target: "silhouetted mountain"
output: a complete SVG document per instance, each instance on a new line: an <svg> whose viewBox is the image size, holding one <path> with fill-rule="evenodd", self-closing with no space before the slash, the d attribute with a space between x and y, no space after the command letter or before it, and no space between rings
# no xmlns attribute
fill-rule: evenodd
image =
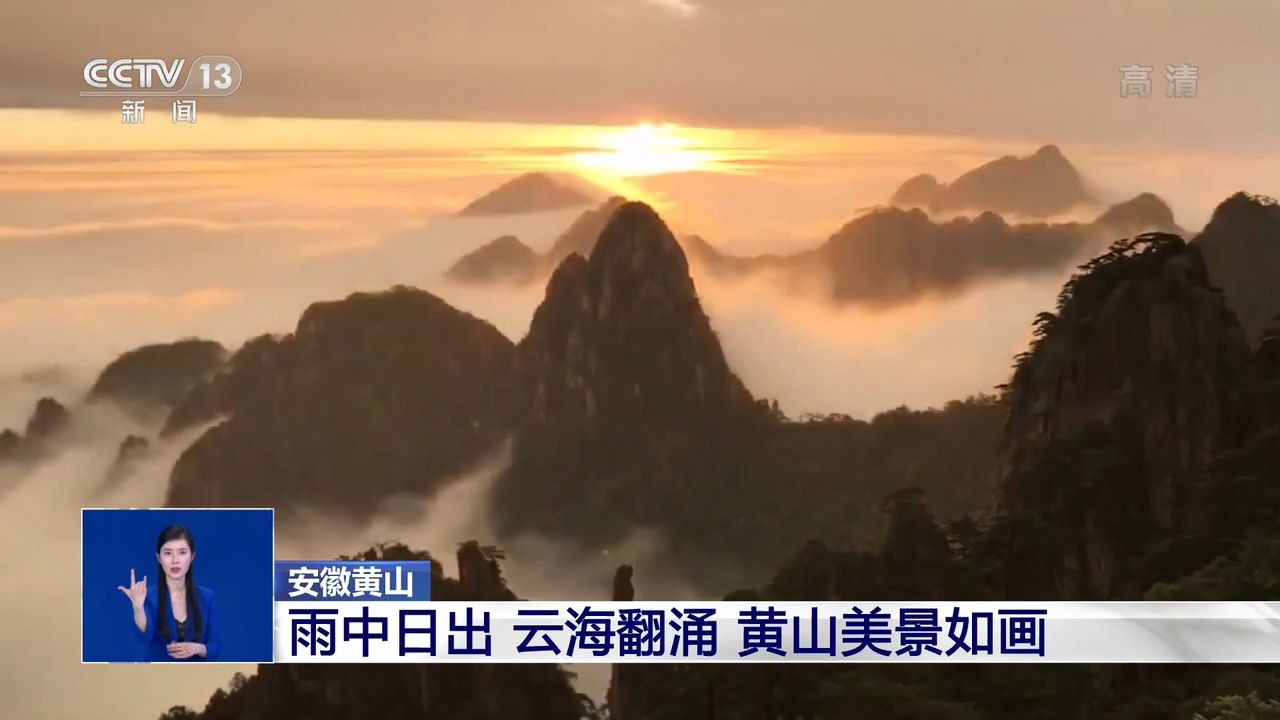
<svg viewBox="0 0 1280 720"><path fill-rule="evenodd" d="M462 257L446 271L445 277L454 281L470 283L483 283L504 282L524 284L540 280L545 263L543 257L511 235L504 235Z"/></svg>
<svg viewBox="0 0 1280 720"><path fill-rule="evenodd" d="M27 462L38 459L48 451L52 443L65 433L71 424L71 412L61 403L52 397L44 397L38 400L22 434L10 429L4 429L0 434L0 462Z"/></svg>
<svg viewBox="0 0 1280 720"><path fill-rule="evenodd" d="M114 459L103 476L100 482L92 491L91 498L97 499L113 491L137 469L140 462L147 457L151 449L151 443L146 437L130 434L119 445Z"/></svg>
<svg viewBox="0 0 1280 720"><path fill-rule="evenodd" d="M519 176L508 181L465 206L456 214L463 216L496 215L528 213L569 208L592 204L592 199L582 192L543 173L531 172Z"/></svg>
<svg viewBox="0 0 1280 720"><path fill-rule="evenodd" d="M463 256L445 272L445 277L453 281L480 284L500 281L520 284L545 281L557 264L571 254L589 255L600 233L616 209L626 202L625 198L613 196L596 208L585 211L560 235L545 255L537 253L512 236L503 236Z"/></svg>
<svg viewBox="0 0 1280 720"><path fill-rule="evenodd" d="M1051 216L1091 202L1091 198L1079 173L1055 145L1045 145L1028 157L1005 156L965 173L949 184L941 183L931 175L920 175L907 180L892 196L890 203L902 207L922 207L935 212L976 210L1033 217Z"/></svg>
<svg viewBox="0 0 1280 720"><path fill-rule="evenodd" d="M1116 239L1149 232L1164 232L1186 237L1187 233L1175 221L1172 210L1160 197L1148 192L1144 192L1124 202L1111 206L1093 221L1094 228L1104 232Z"/></svg>
<svg viewBox="0 0 1280 720"><path fill-rule="evenodd" d="M690 235L680 238L681 243L693 265L699 268L720 276L734 276L757 271L774 269L793 270L799 265L803 265L803 254L794 256L783 256L768 254L749 256L737 256L724 253L700 236Z"/></svg>
<svg viewBox="0 0 1280 720"><path fill-rule="evenodd" d="M1228 303L1239 317L1251 340L1256 341L1271 318L1280 312L1280 208L1273 199L1237 192L1215 209L1210 221L1195 241L1203 253L1213 282L1224 290Z"/></svg>
<svg viewBox="0 0 1280 720"><path fill-rule="evenodd" d="M816 273L829 280L832 296L839 301L878 304L905 302L927 295L955 293L985 279L1062 271L1092 249L1117 237L1150 230L1177 231L1168 207L1154 195L1144 194L1107 210L1092 223L1010 224L994 213L986 211L975 218L958 218L938 223L918 209L879 208L850 222L814 251L782 260L773 259L744 263L740 260L731 269L737 273L764 265L776 268L780 263L797 271ZM725 269L724 258L713 260L709 267Z"/></svg>
<svg viewBox="0 0 1280 720"><path fill-rule="evenodd" d="M523 388L522 430L515 447L513 466L497 493L500 513L508 520L543 530L571 527L584 537L616 537L635 527L687 511L686 483L697 476L714 477L727 472L714 449L728 450L759 411L753 399L730 368L697 298L681 248L655 213L644 204L627 203L616 210L588 259L573 253L554 272L526 337L517 345L517 387ZM546 498L574 498L574 502L556 507Z"/></svg>
<svg viewBox="0 0 1280 720"><path fill-rule="evenodd" d="M243 720L247 718L271 718L275 720L366 720L373 718L392 720L582 720L592 708L590 701L574 691L568 675L556 664L503 664L438 665L421 664L261 664L253 676L234 675L227 690L215 690L202 712L176 706L163 715L160 720ZM443 601L488 601L517 599L503 581L494 550L469 541L458 549L459 579L446 578L433 562L432 599ZM431 560L431 555L394 543L379 546L344 559L375 560Z"/></svg>
<svg viewBox="0 0 1280 720"><path fill-rule="evenodd" d="M960 218L937 224L922 211L891 208L872 212L849 223L807 258L810 265L830 278L832 295L837 300L870 303L898 303L931 294L955 292L976 281L987 278L1058 270L1077 258L1086 246L1087 236L1078 225L1010 225L994 213L986 212L973 219Z"/></svg>
<svg viewBox="0 0 1280 720"><path fill-rule="evenodd" d="M187 507L272 506L284 511L300 505L310 505L365 516L382 500L399 493L424 494L472 466L505 435L506 392L502 384L510 375L513 345L489 324L458 311L428 293L400 287L385 293L351 295L346 300L314 304L302 315L294 333L281 338L263 337L250 341L232 357L225 371L196 387L168 419L166 433L224 417L184 452L173 469L166 505Z"/></svg>
<svg viewBox="0 0 1280 720"><path fill-rule="evenodd" d="M21 434L9 428L0 431L0 462L12 461L20 458L23 441Z"/></svg>
<svg viewBox="0 0 1280 720"><path fill-rule="evenodd" d="M70 414L66 407L53 398L45 397L38 401L34 411L27 424L24 436L29 440L38 440L42 441L50 439L67 428L70 422Z"/></svg>
<svg viewBox="0 0 1280 720"><path fill-rule="evenodd" d="M228 353L219 343L197 339L186 339L173 343L148 345L126 352L104 368L89 392L88 401L111 400L132 413L145 415L159 411L166 413L183 400L193 387L213 374L227 361Z"/></svg>

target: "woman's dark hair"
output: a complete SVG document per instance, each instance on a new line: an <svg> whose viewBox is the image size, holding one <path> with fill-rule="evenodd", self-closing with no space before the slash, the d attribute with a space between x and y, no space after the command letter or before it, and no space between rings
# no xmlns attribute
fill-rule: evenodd
<svg viewBox="0 0 1280 720"><path fill-rule="evenodd" d="M185 590L188 621L193 621L194 632L187 635L188 641L197 641L202 631L202 618L198 603L198 595L194 578L194 558L185 576ZM157 618L157 628L166 641L172 641L168 620L169 612L170 595L166 585L162 583L158 589ZM188 529L180 525L172 525L161 531L156 544L156 552L158 556L165 543L176 540L185 540L194 556L196 548L193 536ZM165 578L166 574L160 561L157 557L157 578Z"/></svg>

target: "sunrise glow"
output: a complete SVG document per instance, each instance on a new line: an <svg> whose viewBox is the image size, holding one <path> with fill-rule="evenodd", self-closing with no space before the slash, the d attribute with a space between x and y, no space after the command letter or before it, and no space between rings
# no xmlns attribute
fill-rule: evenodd
<svg viewBox="0 0 1280 720"><path fill-rule="evenodd" d="M591 143L601 149L576 153L572 158L574 166L582 171L612 174L621 177L636 177L715 169L722 158L710 148L701 147L695 131L668 124L657 125L646 123L628 128L599 133Z"/></svg>

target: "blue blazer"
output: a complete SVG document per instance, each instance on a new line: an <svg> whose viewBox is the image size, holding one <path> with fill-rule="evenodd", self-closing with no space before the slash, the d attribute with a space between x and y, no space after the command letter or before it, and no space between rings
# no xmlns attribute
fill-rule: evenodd
<svg viewBox="0 0 1280 720"><path fill-rule="evenodd" d="M129 622L143 648L143 660L149 662L213 661L220 657L221 645L213 591L206 587L197 585L197 599L202 621L202 629L200 638L188 637L186 641L203 643L208 653L203 657L197 655L183 660L172 658L165 649L169 642L176 642L178 638L177 621L173 614L173 608L170 602L165 621L169 628L169 641L157 630L158 592L168 592L167 587L155 588L149 587L144 606L147 623L146 631L139 631L130 613ZM189 616L188 621L190 628L193 617Z"/></svg>

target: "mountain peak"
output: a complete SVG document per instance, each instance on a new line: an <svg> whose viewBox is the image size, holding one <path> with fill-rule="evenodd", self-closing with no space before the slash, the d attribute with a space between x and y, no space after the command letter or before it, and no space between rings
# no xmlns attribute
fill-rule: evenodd
<svg viewBox="0 0 1280 720"><path fill-rule="evenodd" d="M922 206L936 212L959 210L989 210L1001 213L1043 217L1054 215L1088 202L1091 198L1079 173L1056 145L1047 144L1026 157L1004 156L965 173L950 183L940 183L930 175L918 175L905 182L892 197L891 204L906 206Z"/></svg>
<svg viewBox="0 0 1280 720"><path fill-rule="evenodd" d="M700 308L684 251L660 217L651 207L639 202L621 202L613 212L588 255L574 252L567 255L557 265L548 282L544 301L535 312L530 334L537 335L549 329L547 323L557 328L563 324L550 318L574 316L573 324L607 325L618 316L624 323L639 315L661 315L680 307L682 313L691 307L704 325L707 321Z"/></svg>
<svg viewBox="0 0 1280 720"><path fill-rule="evenodd" d="M652 526L665 523L689 484L707 480L717 457L706 448L726 447L757 415L755 401L728 364L718 338L698 300L683 251L657 213L646 205L628 202L616 208L587 259L575 252L564 259L554 271L525 338L516 346L521 432L513 449L513 463L496 495L501 522L527 529L546 530L564 522L565 514L582 513L581 523L573 523L583 537L615 540L619 531L634 525ZM575 497L575 507L551 507L543 498L550 496Z"/></svg>
<svg viewBox="0 0 1280 720"><path fill-rule="evenodd" d="M1032 157L1044 159L1060 160L1067 161L1059 147L1052 144L1047 144L1042 146L1034 153Z"/></svg>
<svg viewBox="0 0 1280 720"><path fill-rule="evenodd" d="M629 277L646 286L658 297L684 300L695 296L686 257L678 242L657 213L648 205L638 202L627 202L618 207L601 233L591 254L589 264L597 278L618 280Z"/></svg>
<svg viewBox="0 0 1280 720"><path fill-rule="evenodd" d="M515 177L470 203L458 212L458 216L479 216L529 213L577 207L590 204L593 200L586 194L567 183L540 172L530 172Z"/></svg>
<svg viewBox="0 0 1280 720"><path fill-rule="evenodd" d="M534 422L554 422L567 416L592 417L602 412L614 420L644 416L664 416L672 410L670 398L683 397L692 406L717 414L752 403L749 393L729 368L718 340L698 300L683 251L654 209L632 201L617 208L588 259L574 253L562 261L551 277L544 300L535 313L528 336L518 346L521 363L533 389Z"/></svg>
<svg viewBox="0 0 1280 720"><path fill-rule="evenodd" d="M543 258L513 235L502 235L462 257L446 270L445 277L451 281L472 283L501 281L522 282L534 279L543 268Z"/></svg>
<svg viewBox="0 0 1280 720"><path fill-rule="evenodd" d="M185 449L172 468L166 502L171 506L215 507L225 501L275 507L283 513L306 505L360 516L373 512L388 496L428 493L478 462L507 432L503 424L514 345L495 328L424 291L398 287L386 292L353 294L344 299L314 303L304 311L294 332L277 339L266 337L250 341L232 356L227 370L196 386L170 417L168 432L224 417Z"/></svg>
<svg viewBox="0 0 1280 720"><path fill-rule="evenodd" d="M64 405L52 397L42 397L37 403L34 411L28 422L25 434L28 439L47 439L59 432L70 423L70 413Z"/></svg>
<svg viewBox="0 0 1280 720"><path fill-rule="evenodd" d="M920 174L910 178L902 184L894 194L890 201L892 205L905 207L930 206L938 195L944 190L944 186L932 174Z"/></svg>
<svg viewBox="0 0 1280 720"><path fill-rule="evenodd" d="M230 353L216 341L188 338L171 343L144 345L122 354L103 369L88 394L89 401L107 400L114 402L130 412L144 416L158 409L167 412L182 401L191 388L217 371L224 365Z"/></svg>
<svg viewBox="0 0 1280 720"><path fill-rule="evenodd" d="M515 235L505 234L491 241L490 246L496 249L507 251L524 249L528 249Z"/></svg>
<svg viewBox="0 0 1280 720"><path fill-rule="evenodd" d="M1262 195L1242 191L1238 191L1219 204L1215 209L1211 217L1211 222L1225 222L1239 219L1254 218L1262 219L1270 215L1280 215L1280 207L1275 199Z"/></svg>
<svg viewBox="0 0 1280 720"><path fill-rule="evenodd" d="M1176 224L1172 210L1166 202L1158 196L1149 192L1143 192L1126 201L1113 205L1097 217L1093 224L1111 234L1122 236L1136 235L1148 231L1168 232L1185 236L1185 231Z"/></svg>

